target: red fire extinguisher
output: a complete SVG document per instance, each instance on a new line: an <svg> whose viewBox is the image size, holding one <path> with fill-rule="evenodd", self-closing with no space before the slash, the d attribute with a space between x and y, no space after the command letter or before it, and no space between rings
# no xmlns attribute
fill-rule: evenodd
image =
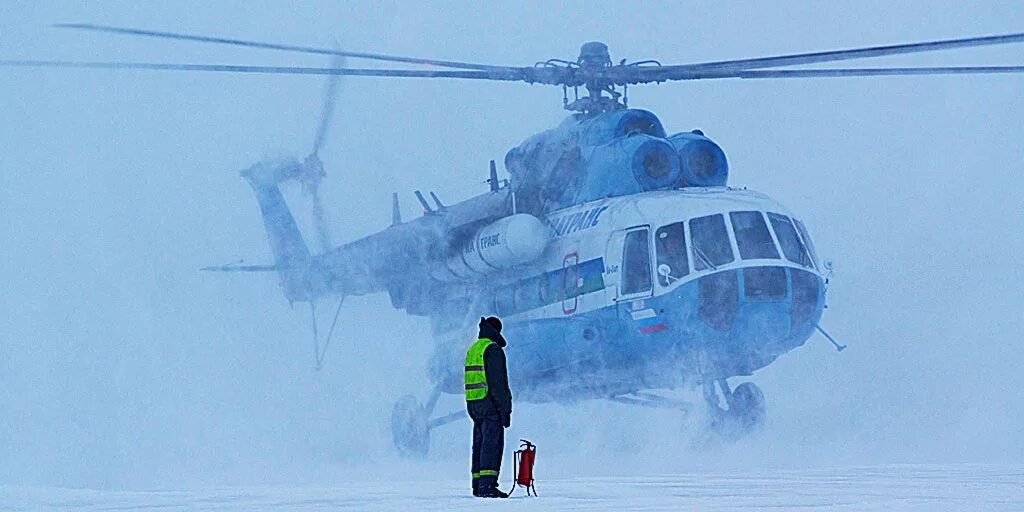
<svg viewBox="0 0 1024 512"><path fill-rule="evenodd" d="M536 446L527 440L521 439L521 448L514 453L514 471L515 479L512 488L509 493L510 496L517 486L521 486L526 488L527 495L529 496L532 490L533 496L538 496L534 484L533 470L536 459Z"/></svg>

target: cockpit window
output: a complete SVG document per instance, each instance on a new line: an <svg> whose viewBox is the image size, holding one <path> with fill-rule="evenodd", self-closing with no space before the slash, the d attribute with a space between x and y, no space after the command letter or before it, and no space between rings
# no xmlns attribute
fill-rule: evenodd
<svg viewBox="0 0 1024 512"><path fill-rule="evenodd" d="M811 259L799 237L796 230L788 217L780 214L768 212L767 214L786 258L793 262L806 267L812 267Z"/></svg>
<svg viewBox="0 0 1024 512"><path fill-rule="evenodd" d="M760 211L741 211L729 213L737 241L738 248L742 259L778 259L779 255L763 217Z"/></svg>
<svg viewBox="0 0 1024 512"><path fill-rule="evenodd" d="M794 222L804 242L804 243L810 254L815 267L818 267L818 257L815 248L803 223L797 219L793 219Z"/></svg>
<svg viewBox="0 0 1024 512"><path fill-rule="evenodd" d="M649 252L649 232L646 228L633 231L627 233L624 243L624 256L622 284L622 293L627 295L651 290L652 285L650 266L651 260Z"/></svg>
<svg viewBox="0 0 1024 512"><path fill-rule="evenodd" d="M734 261L734 257L730 243L728 234L722 213L713 215L695 218L689 221L693 256L696 270L703 270L710 267L714 268Z"/></svg>
<svg viewBox="0 0 1024 512"><path fill-rule="evenodd" d="M657 230L655 238L657 254L657 264L656 269L659 282L662 286L668 286L677 280L689 274L689 267L683 222L679 222L661 227Z"/></svg>

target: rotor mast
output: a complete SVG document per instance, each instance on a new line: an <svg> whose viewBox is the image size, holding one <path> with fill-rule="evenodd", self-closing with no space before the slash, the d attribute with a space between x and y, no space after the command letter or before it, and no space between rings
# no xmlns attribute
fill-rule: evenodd
<svg viewBox="0 0 1024 512"><path fill-rule="evenodd" d="M587 114L605 112L620 109L627 107L619 100L621 94L615 91L613 83L607 79L605 71L612 66L612 63L607 45L598 41L593 41L582 44L577 64L581 80L587 91L587 97L579 98L565 106L565 110ZM603 94L609 92L610 97Z"/></svg>

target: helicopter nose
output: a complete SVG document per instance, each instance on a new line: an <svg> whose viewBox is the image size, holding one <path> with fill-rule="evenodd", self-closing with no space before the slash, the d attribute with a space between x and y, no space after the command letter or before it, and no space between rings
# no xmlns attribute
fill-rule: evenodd
<svg viewBox="0 0 1024 512"><path fill-rule="evenodd" d="M819 315L823 299L818 276L810 272L793 268L773 266L756 266L718 272L701 277L698 283L699 316L708 327L726 337L734 344L747 344L763 347L806 333L813 329L815 312Z"/></svg>
<svg viewBox="0 0 1024 512"><path fill-rule="evenodd" d="M739 306L736 319L732 326L730 333L733 340L739 344L757 348L768 346L784 339L789 335L790 326L788 311L788 305L783 301L774 301L744 301Z"/></svg>

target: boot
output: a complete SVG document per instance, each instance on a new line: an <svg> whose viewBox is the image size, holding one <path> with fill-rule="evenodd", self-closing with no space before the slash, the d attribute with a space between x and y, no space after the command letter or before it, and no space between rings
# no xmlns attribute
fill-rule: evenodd
<svg viewBox="0 0 1024 512"><path fill-rule="evenodd" d="M508 494L503 492L495 486L490 487L479 489L478 494L476 494L477 497L488 498L508 498Z"/></svg>

